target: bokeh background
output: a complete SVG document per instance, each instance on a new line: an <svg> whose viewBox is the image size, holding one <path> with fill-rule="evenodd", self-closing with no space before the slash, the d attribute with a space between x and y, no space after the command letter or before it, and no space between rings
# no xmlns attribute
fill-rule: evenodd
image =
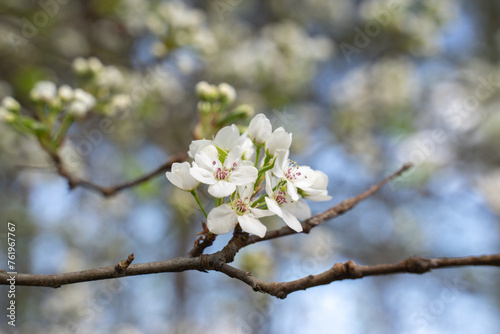
<svg viewBox="0 0 500 334"><path fill-rule="evenodd" d="M215 84L226 82L238 89L237 103L248 104L293 134L292 158L328 174L331 203L311 203L314 214L357 194L411 160L415 168L346 215L314 229L310 235L298 235L252 246L238 254L235 264L266 280L283 281L321 272L340 261L352 260L359 264L392 263L413 255L431 257L491 254L500 252L500 152L498 145L500 138L500 3L495 1L367 0L248 1L240 0L188 1L149 1L5 0L0 3L0 97L13 96L29 109L29 91L37 80L48 80L77 87L83 85L72 66L75 57L97 57L103 65L101 75L95 79L95 93L108 107L73 126L62 152L73 173L103 185L112 185L140 176L165 162L169 155L186 151L197 119L194 85L202 79ZM440 269L424 275L396 275L341 282L294 293L283 301L254 292L248 286L217 273L191 272L153 275L70 285L58 289L17 287L17 333L375 333L499 333L500 277L497 268ZM17 223L17 272L47 274L87 269L117 263L133 251L136 263L162 260L184 254L192 246L202 218L190 195L174 188L163 175L108 199L95 192L80 188L70 191L36 141L0 123L0 268L6 267L6 222ZM129 95L133 107L125 117L116 117L112 94ZM103 117L112 119L112 130L99 136L94 131ZM222 236L208 251L220 250L229 236ZM6 287L0 287L2 310L6 305ZM11 333L4 317L0 325L1 332Z"/></svg>

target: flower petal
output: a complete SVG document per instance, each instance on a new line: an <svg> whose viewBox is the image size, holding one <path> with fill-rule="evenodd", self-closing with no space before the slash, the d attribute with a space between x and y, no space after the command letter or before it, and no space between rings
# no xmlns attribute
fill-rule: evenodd
<svg viewBox="0 0 500 334"><path fill-rule="evenodd" d="M215 137L214 142L217 146L224 150L228 151L233 148L236 144L239 138L240 134L238 129L236 125L232 124L231 126L227 126L223 128L219 131Z"/></svg>
<svg viewBox="0 0 500 334"><path fill-rule="evenodd" d="M239 166L235 168L235 170L231 172L230 178L230 182L240 186L246 185L252 183L256 181L258 175L258 171L255 167L251 166Z"/></svg>
<svg viewBox="0 0 500 334"><path fill-rule="evenodd" d="M198 167L198 166L195 161L194 163L193 161L193 166L190 170L190 174L197 180L203 183L208 184L213 184L217 182L213 174L213 172L203 168Z"/></svg>
<svg viewBox="0 0 500 334"><path fill-rule="evenodd" d="M175 186L182 189L182 182L180 177L172 172L166 172L166 176L169 181Z"/></svg>
<svg viewBox="0 0 500 334"><path fill-rule="evenodd" d="M195 155L204 147L211 144L213 142L210 140L203 139L201 140L193 140L189 146L188 156L194 159Z"/></svg>
<svg viewBox="0 0 500 334"><path fill-rule="evenodd" d="M236 190L236 186L235 184L224 181L215 181L217 182L209 186L208 190L209 194L215 197L220 198L225 197L230 195Z"/></svg>
<svg viewBox="0 0 500 334"><path fill-rule="evenodd" d="M207 226L209 230L213 233L218 234L223 234L231 231L234 227L238 221L237 216L233 209L227 204L222 204L222 205L211 210L207 218Z"/></svg>
<svg viewBox="0 0 500 334"><path fill-rule="evenodd" d="M198 186L199 182L190 174L190 170L191 166L187 161L182 163L173 163L171 167L171 171L166 172L166 176L169 181L176 186L184 190L190 191L194 189Z"/></svg>
<svg viewBox="0 0 500 334"><path fill-rule="evenodd" d="M267 229L258 219L250 217L251 216L245 215L241 215L243 216L237 216L237 219L240 224L242 229L248 233L252 233L260 237L264 237Z"/></svg>
<svg viewBox="0 0 500 334"><path fill-rule="evenodd" d="M250 214L251 217L255 218L259 218L271 216L275 215L275 213L269 210L258 209L256 208L252 208Z"/></svg>
<svg viewBox="0 0 500 334"><path fill-rule="evenodd" d="M228 154L225 161L224 166L229 169L233 167L233 163L236 163L241 157L243 153L243 151L241 147L239 146L234 146Z"/></svg>
<svg viewBox="0 0 500 334"><path fill-rule="evenodd" d="M283 216L282 217L286 224L292 229L297 232L302 232L303 229L302 226L297 218L289 211L285 209L283 209L282 212L283 212Z"/></svg>
<svg viewBox="0 0 500 334"><path fill-rule="evenodd" d="M295 216L300 220L304 220L309 218L312 216L310 207L309 206L305 201L301 199L301 200L290 203L282 207L283 210L287 210Z"/></svg>
<svg viewBox="0 0 500 334"><path fill-rule="evenodd" d="M268 209L280 217L283 218L283 214L282 210L277 202L273 199L269 197L265 197L265 199Z"/></svg>
<svg viewBox="0 0 500 334"><path fill-rule="evenodd" d="M287 191L288 195L293 199L291 200L298 201L299 199L299 197L296 186L291 182L291 181L287 180Z"/></svg>

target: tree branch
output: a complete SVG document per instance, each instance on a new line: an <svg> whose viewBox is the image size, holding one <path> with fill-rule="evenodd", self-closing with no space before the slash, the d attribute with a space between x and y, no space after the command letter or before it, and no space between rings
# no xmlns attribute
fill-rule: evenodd
<svg viewBox="0 0 500 334"><path fill-rule="evenodd" d="M48 152L55 164L58 172L61 176L67 179L70 189L73 189L79 186L96 191L100 192L103 196L108 197L112 196L125 189L133 187L150 179L170 169L173 163L184 161L187 157L187 153L182 153L171 156L169 160L151 172L131 181L111 187L106 187L98 185L86 180L81 179L71 174L64 166L62 160L59 155Z"/></svg>
<svg viewBox="0 0 500 334"><path fill-rule="evenodd" d="M500 267L500 254L493 255L473 256L468 257L427 259L418 257L411 257L397 263L391 264L383 264L367 266L360 265L356 265L351 260L344 263L337 263L330 269L317 275L310 275L293 281L285 282L267 282L254 277L249 273L233 267L226 264L216 269L233 278L235 278L247 284L255 291L269 294L281 299L286 298L289 294L299 290L305 290L309 288L321 285L327 285L335 281L339 281L349 279L359 279L369 276L387 275L400 273L421 274L429 272L433 269L452 267L471 266L495 266Z"/></svg>

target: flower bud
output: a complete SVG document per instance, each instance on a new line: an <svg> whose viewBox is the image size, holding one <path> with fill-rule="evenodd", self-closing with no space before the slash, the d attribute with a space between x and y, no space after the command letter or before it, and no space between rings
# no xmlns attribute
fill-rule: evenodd
<svg viewBox="0 0 500 334"><path fill-rule="evenodd" d="M219 96L219 93L217 87L213 85L208 84L206 81L200 81L196 86L196 93L198 97L202 100L208 101L212 101L216 100Z"/></svg>
<svg viewBox="0 0 500 334"><path fill-rule="evenodd" d="M79 75L83 75L89 72L89 68L88 61L85 59L81 57L78 57L74 59L72 63L72 67L75 73Z"/></svg>
<svg viewBox="0 0 500 334"><path fill-rule="evenodd" d="M70 103L68 107L68 113L77 118L84 118L89 110L84 102L83 102L79 100L75 100Z"/></svg>
<svg viewBox="0 0 500 334"><path fill-rule="evenodd" d="M74 95L73 89L69 86L67 85L63 85L59 87L58 92L58 97L63 101L68 101L73 99Z"/></svg>
<svg viewBox="0 0 500 334"><path fill-rule="evenodd" d="M228 84L226 83L222 83L218 85L218 91L221 101L230 104L234 102L236 98L236 92L234 88Z"/></svg>
<svg viewBox="0 0 500 334"><path fill-rule="evenodd" d="M88 65L89 71L93 73L93 74L97 74L101 72L103 70L104 66L100 60L98 58L94 57L90 57L88 60Z"/></svg>
<svg viewBox="0 0 500 334"><path fill-rule="evenodd" d="M2 106L9 111L12 112L16 113L19 112L21 107L18 101L13 98L9 96L6 96L2 101Z"/></svg>
<svg viewBox="0 0 500 334"><path fill-rule="evenodd" d="M267 139L271 136L272 130L272 126L269 120L264 114L260 113L254 117L251 121L249 125L248 132L250 138L257 145L265 143Z"/></svg>
<svg viewBox="0 0 500 334"><path fill-rule="evenodd" d="M57 97L57 90L56 86L53 82L47 81L41 81L37 82L30 92L30 96L33 101L37 102L54 103Z"/></svg>
<svg viewBox="0 0 500 334"><path fill-rule="evenodd" d="M16 116L15 114L8 110L4 107L0 107L0 122L10 123L14 121Z"/></svg>

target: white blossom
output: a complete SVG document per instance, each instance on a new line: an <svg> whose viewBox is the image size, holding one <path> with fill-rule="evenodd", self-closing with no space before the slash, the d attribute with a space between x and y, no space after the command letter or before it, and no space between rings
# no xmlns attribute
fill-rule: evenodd
<svg viewBox="0 0 500 334"><path fill-rule="evenodd" d="M266 191L268 195L265 199L268 209L280 217L291 228L296 232L300 232L303 230L299 220L306 219L312 216L309 206L302 200L293 200L286 190L287 186L285 182L281 182L281 180L275 181L270 172L266 172Z"/></svg>
<svg viewBox="0 0 500 334"><path fill-rule="evenodd" d="M190 171L191 165L187 162L181 163L173 163L171 167L171 171L166 172L166 176L169 181L177 187L183 190L189 191L193 190L198 186L200 182L191 176Z"/></svg>
<svg viewBox="0 0 500 334"><path fill-rule="evenodd" d="M324 173L320 171L314 170L312 176L313 181L309 187L302 188L304 198L314 201L323 201L330 200L332 196L329 196L327 191L328 181L328 176Z"/></svg>
<svg viewBox="0 0 500 334"><path fill-rule="evenodd" d="M256 181L258 172L256 168L252 166L246 161L240 160L243 152L240 146L235 146L227 155L224 162L221 162L218 150L214 145L208 145L202 149L196 154L193 166L190 170L191 175L196 179L201 182L209 185L208 192L213 196L219 198L225 197L230 195L236 190L236 186L242 186Z"/></svg>
<svg viewBox="0 0 500 334"><path fill-rule="evenodd" d="M309 166L300 166L295 162L288 159L289 151L278 150L275 165L272 170L273 174L286 182L286 186L287 192L293 200L297 201L299 198L297 187L301 189L311 187L314 181L314 172Z"/></svg>
<svg viewBox="0 0 500 334"><path fill-rule="evenodd" d="M281 127L279 127L271 134L267 140L265 145L266 153L270 155L275 155L278 150L289 150L292 140L292 134L287 132Z"/></svg>
<svg viewBox="0 0 500 334"><path fill-rule="evenodd" d="M237 194L233 200L228 204L223 204L211 210L207 218L207 227L212 233L219 234L229 233L237 223L239 223L243 231L254 234L260 237L264 237L267 229L258 219L275 214L267 210L264 210L252 207L252 202L250 197L253 191L253 185L246 187L239 187Z"/></svg>

